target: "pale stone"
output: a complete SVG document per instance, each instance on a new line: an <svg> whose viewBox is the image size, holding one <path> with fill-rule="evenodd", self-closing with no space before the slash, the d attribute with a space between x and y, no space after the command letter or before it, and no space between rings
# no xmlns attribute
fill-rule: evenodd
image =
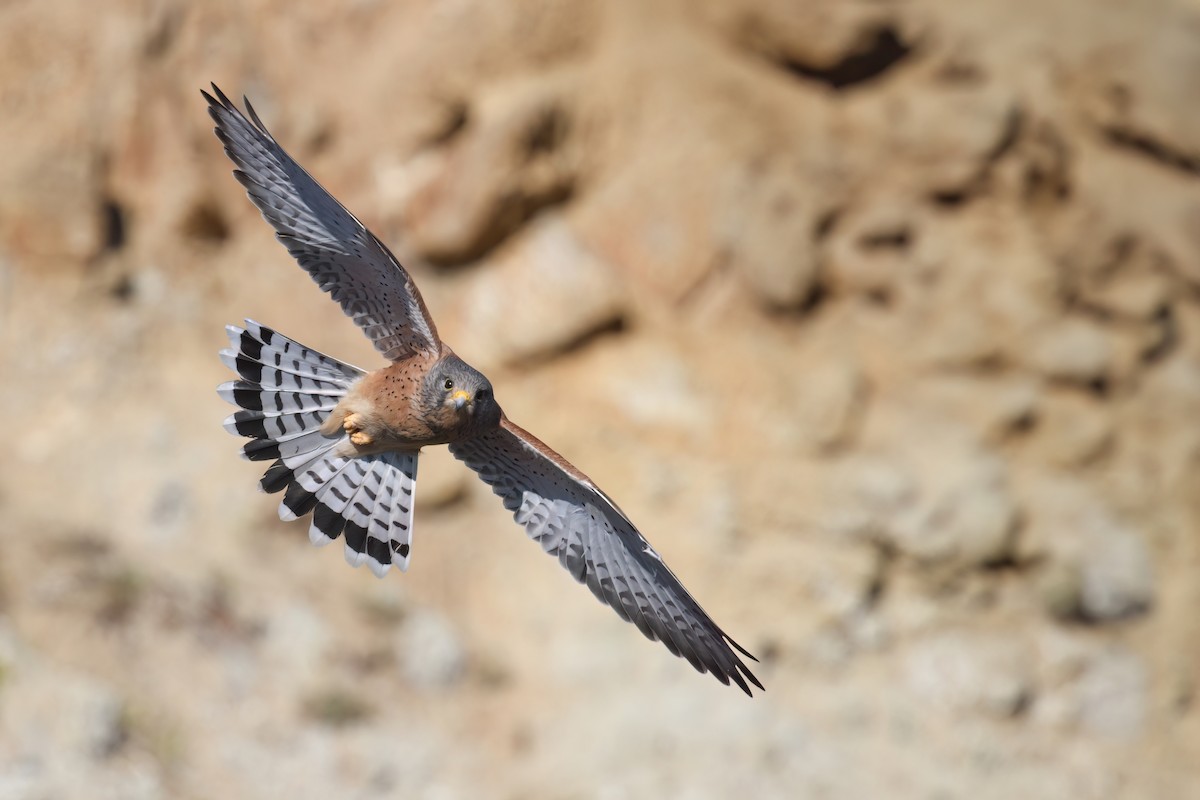
<svg viewBox="0 0 1200 800"><path fill-rule="evenodd" d="M619 323L625 311L624 289L612 267L584 247L564 219L551 215L531 226L498 256L489 268L478 273L461 287L456 309L459 326L455 340L475 364L486 365L510 364L547 356L563 350L592 333Z"/></svg>
<svg viewBox="0 0 1200 800"><path fill-rule="evenodd" d="M444 688L460 680L466 665L466 654L459 635L444 617L430 610L415 609L405 620L398 634L398 649L405 676L410 683L419 688L426 689Z"/></svg>
<svg viewBox="0 0 1200 800"><path fill-rule="evenodd" d="M1109 373L1112 365L1113 353L1109 338L1103 329L1094 322L1078 318L1067 319L1036 331L1029 339L1025 349L1025 359L1033 369L1050 378L1077 383L1088 383L1104 379Z"/></svg>
<svg viewBox="0 0 1200 800"><path fill-rule="evenodd" d="M1032 699L1035 689L1032 667L1027 646L1019 639L991 634L945 632L929 636L910 646L903 663L909 689L945 712L977 712L999 717L1012 717L1022 712Z"/></svg>

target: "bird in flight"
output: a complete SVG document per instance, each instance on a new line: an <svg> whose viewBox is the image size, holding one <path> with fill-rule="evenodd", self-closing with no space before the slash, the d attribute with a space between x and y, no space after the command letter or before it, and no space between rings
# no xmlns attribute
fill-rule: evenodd
<svg viewBox="0 0 1200 800"><path fill-rule="evenodd" d="M222 361L240 377L219 387L219 395L240 409L225 420L227 431L250 439L241 450L246 459L272 461L259 484L266 493L283 493L278 515L285 521L310 515L309 538L317 546L342 538L346 560L355 567L365 564L380 578L394 565L404 572L410 560L418 457L421 447L444 444L497 494L529 536L618 615L697 669L751 694L750 685L764 688L739 656L755 660L708 616L619 507L579 469L505 416L486 377L461 359L438 335L433 319L410 275L379 240L282 149L245 98L245 115L213 84L213 95L203 91L217 136L235 166L234 175L295 260L369 338L389 364L371 373L324 355L253 321L227 329L232 347L221 352Z"/></svg>

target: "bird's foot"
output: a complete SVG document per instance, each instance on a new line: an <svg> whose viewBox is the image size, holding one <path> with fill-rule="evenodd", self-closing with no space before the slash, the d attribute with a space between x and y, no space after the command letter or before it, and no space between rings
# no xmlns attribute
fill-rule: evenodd
<svg viewBox="0 0 1200 800"><path fill-rule="evenodd" d="M365 421L361 414L356 412L345 415L342 424L344 430L349 436L351 443L360 448L370 446L374 441L373 437L366 431L363 428Z"/></svg>

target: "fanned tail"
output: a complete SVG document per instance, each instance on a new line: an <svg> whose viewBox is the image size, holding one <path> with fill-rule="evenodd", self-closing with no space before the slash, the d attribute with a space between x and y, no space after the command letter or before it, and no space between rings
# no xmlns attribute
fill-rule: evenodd
<svg viewBox="0 0 1200 800"><path fill-rule="evenodd" d="M247 460L274 460L260 481L261 490L270 493L285 492L279 507L280 518L288 522L312 512L309 535L315 545L326 545L344 534L344 554L351 566L366 564L380 578L394 565L405 571L409 562L417 454L391 452L361 457L339 455L338 445L346 440L345 432L325 435L320 430L339 402L366 372L297 343L266 327L247 319L245 329L226 326L232 347L221 351L221 360L241 377L218 387L219 396L240 409L225 420L224 427L233 434L251 438L241 450Z"/></svg>

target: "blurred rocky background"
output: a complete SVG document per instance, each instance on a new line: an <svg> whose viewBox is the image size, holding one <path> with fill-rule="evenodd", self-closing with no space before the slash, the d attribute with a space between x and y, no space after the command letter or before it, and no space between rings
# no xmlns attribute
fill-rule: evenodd
<svg viewBox="0 0 1200 800"><path fill-rule="evenodd" d="M0 393L7 455L0 463L0 798L1145 798L1196 798L1200 779L1200 8L1194 0L893 1L881 0L458 0L340 3L12 0L0 4ZM378 356L280 248L230 175L198 91L210 81L251 100L283 144L393 248L413 272L448 342L491 375L507 413L573 459L625 507L715 618L756 655L767 692L750 701L643 640L527 541L489 491L441 451L423 458L413 570L381 580L346 567L339 548L311 549L302 524L282 524L221 424L222 326L249 316L336 356L373 368Z"/></svg>

